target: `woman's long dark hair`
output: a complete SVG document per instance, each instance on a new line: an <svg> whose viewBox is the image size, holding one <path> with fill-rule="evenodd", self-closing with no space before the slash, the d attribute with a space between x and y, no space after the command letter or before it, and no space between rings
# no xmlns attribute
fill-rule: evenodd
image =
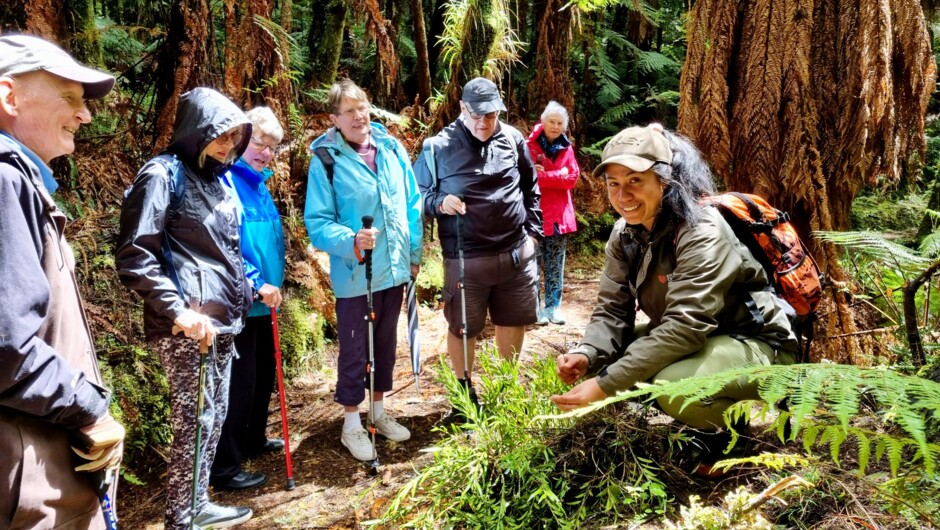
<svg viewBox="0 0 940 530"><path fill-rule="evenodd" d="M688 139L681 135L668 131L662 131L669 143L673 156L671 164L658 162L651 168L659 177L666 188L662 199L665 206L671 209L676 216L689 225L696 225L701 218L702 208L699 203L702 198L716 193L712 174L707 164L702 158L699 152Z"/></svg>

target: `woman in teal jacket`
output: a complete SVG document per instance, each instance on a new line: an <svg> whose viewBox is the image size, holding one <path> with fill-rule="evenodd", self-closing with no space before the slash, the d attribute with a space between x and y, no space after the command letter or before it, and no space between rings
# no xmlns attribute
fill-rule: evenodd
<svg viewBox="0 0 940 530"><path fill-rule="evenodd" d="M268 439L266 433L268 407L274 386L276 369L272 326L270 309L279 307L282 298L280 291L285 271L285 242L280 215L265 184L273 172L268 168L283 136L283 130L273 112L267 107L257 107L245 113L252 124L252 134L244 154L221 179L229 191L237 195L239 205L241 246L247 276L255 292L255 301L250 308L244 329L234 339L238 355L232 366L228 411L211 471L211 483L217 490L240 490L262 485L267 479L265 475L242 470L241 459L283 449L285 443L280 439Z"/></svg>
<svg viewBox="0 0 940 530"><path fill-rule="evenodd" d="M365 316L367 312L365 267L361 266L359 257L371 250L374 327L374 423L378 433L394 441L408 440L410 432L385 413L383 394L391 389L397 339L397 324L403 297L403 288L412 276L417 276L422 254L421 199L410 161L402 145L379 124L370 122L369 100L360 88L347 79L333 85L330 91L331 116L334 126L313 142L304 218L312 245L329 253L331 282L335 296L340 352L335 400L345 408L342 442L358 460L367 461L373 459L374 449L357 411L367 388L364 379L368 348ZM363 228L363 215L375 219L372 228Z"/></svg>

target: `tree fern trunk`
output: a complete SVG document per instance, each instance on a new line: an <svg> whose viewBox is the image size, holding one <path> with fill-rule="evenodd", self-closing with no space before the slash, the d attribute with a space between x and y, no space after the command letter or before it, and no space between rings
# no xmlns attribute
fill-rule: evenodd
<svg viewBox="0 0 940 530"><path fill-rule="evenodd" d="M462 23L462 35L459 45L458 59L454 63L449 84L445 88L445 98L436 109L432 124L432 130L439 130L455 119L459 114L459 102L463 85L472 78L481 76L491 47L497 38L497 33L492 21L494 0L469 0L470 6Z"/></svg>
<svg viewBox="0 0 940 530"><path fill-rule="evenodd" d="M729 188L762 194L780 208L789 211L804 238L811 241L811 230L838 230L848 227L851 203L862 186L880 175L898 181L906 157L924 150L923 118L936 75L923 13L914 0L848 0L759 0L743 4L711 0L699 0L690 11L687 54L680 87L679 130L691 138ZM842 293L832 293L833 304L822 324L832 335L847 335L856 329ZM834 360L861 361L857 342L849 335L844 340L828 342L825 355ZM835 248L810 242L819 263L837 280L845 280Z"/></svg>
<svg viewBox="0 0 940 530"><path fill-rule="evenodd" d="M159 49L157 61L158 65L155 87L155 106L158 111L155 127L155 150L160 150L170 143L179 97L184 92L202 83L207 78L209 59L208 49L209 29L209 8L207 0L177 0L172 6L169 20L166 27L166 38Z"/></svg>
<svg viewBox="0 0 940 530"><path fill-rule="evenodd" d="M570 28L572 15L570 9L561 9L567 0L547 0L545 9L540 20L539 39L537 44L536 65L535 73L530 81L528 90L529 94L528 101L530 110L539 113L549 101L554 100L565 106L574 119L573 107L574 103L573 92L573 85L570 74L570 48L571 37ZM571 129L576 129L576 123L573 118L570 123Z"/></svg>

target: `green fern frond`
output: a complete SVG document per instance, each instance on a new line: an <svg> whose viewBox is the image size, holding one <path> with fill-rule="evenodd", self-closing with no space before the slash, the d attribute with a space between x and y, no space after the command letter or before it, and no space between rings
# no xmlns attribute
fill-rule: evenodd
<svg viewBox="0 0 940 530"><path fill-rule="evenodd" d="M720 470L730 470L733 466L752 465L767 468L776 471L781 471L785 468L804 468L814 463L815 459L808 457L799 455L783 453L762 453L758 455L749 457L724 459L715 463L714 467Z"/></svg>
<svg viewBox="0 0 940 530"><path fill-rule="evenodd" d="M606 111L596 123L597 125L614 124L621 126L628 117L639 109L640 105L637 101L627 101L611 108Z"/></svg>
<svg viewBox="0 0 940 530"><path fill-rule="evenodd" d="M921 268L930 263L929 259L904 246L887 240L884 234L869 231L853 232L817 231L813 234L822 241L835 244L849 248L857 252L894 263L897 267L909 270Z"/></svg>
<svg viewBox="0 0 940 530"><path fill-rule="evenodd" d="M636 57L637 68L644 73L652 73L661 72L671 68L673 69L678 68L678 63L667 56L655 51L648 51L638 50Z"/></svg>
<svg viewBox="0 0 940 530"><path fill-rule="evenodd" d="M288 32L278 23L265 17L258 15L254 15L252 21L256 25L268 34L275 43L274 50L278 58L281 63L289 66L289 59L282 56L281 51L281 47L276 44L280 42L285 42L289 44L296 44L295 40L292 35Z"/></svg>
<svg viewBox="0 0 940 530"><path fill-rule="evenodd" d="M771 428L782 434L779 423L793 418L793 438L803 428L803 445L808 451L818 444L828 446L831 458L838 463L841 446L850 435L860 443L874 441L876 462L887 453L894 474L902 462L922 461L927 473L933 475L940 450L940 446L927 440L926 418L936 417L940 408L940 384L923 378L908 376L886 369L834 364L800 364L785 366L761 366L731 369L704 377L694 377L672 382L639 385L636 390L622 393L581 409L554 418L581 416L611 403L629 399L682 399L685 405L712 397L731 383L741 380L758 383L761 399L770 404L776 404L788 397L789 413L782 412ZM860 414L862 393L871 402L888 432L863 431L850 422ZM889 434L895 428L900 429L905 435ZM912 449L913 456L904 457L907 448Z"/></svg>
<svg viewBox="0 0 940 530"><path fill-rule="evenodd" d="M923 255L935 258L940 256L940 231L936 231L927 235L921 242L919 246L919 250Z"/></svg>

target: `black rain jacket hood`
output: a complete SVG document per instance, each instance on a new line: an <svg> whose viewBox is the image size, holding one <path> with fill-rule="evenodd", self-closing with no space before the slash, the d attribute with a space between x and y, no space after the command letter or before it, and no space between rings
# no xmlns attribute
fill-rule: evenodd
<svg viewBox="0 0 940 530"><path fill-rule="evenodd" d="M249 142L251 127L243 112L221 93L205 88L197 88L183 95L180 101L173 141L165 153L149 161L139 172L123 203L115 262L121 282L144 298L144 327L148 339L170 336L175 319L189 309L208 315L221 334L239 333L250 305L253 291L245 275L239 237L239 221L235 202L216 177L230 167L206 156L203 169L198 168L200 153L214 140L234 127L243 127L242 137L231 160L237 160ZM184 186L182 201L174 208L170 191L173 182ZM183 178L173 177L183 171Z"/></svg>

